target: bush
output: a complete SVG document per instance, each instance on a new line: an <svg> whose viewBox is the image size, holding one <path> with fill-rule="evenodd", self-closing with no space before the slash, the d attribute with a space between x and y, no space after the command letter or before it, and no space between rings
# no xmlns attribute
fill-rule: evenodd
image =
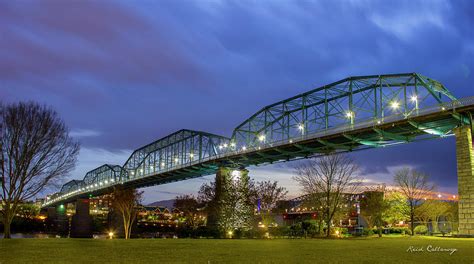
<svg viewBox="0 0 474 264"><path fill-rule="evenodd" d="M363 234L365 236L370 236L374 235L374 232L372 228L364 228L363 231L362 235Z"/></svg>
<svg viewBox="0 0 474 264"><path fill-rule="evenodd" d="M414 233L417 234L423 235L427 233L428 231L428 230L427 226L423 225L419 225L414 228Z"/></svg>
<svg viewBox="0 0 474 264"><path fill-rule="evenodd" d="M270 236L275 237L282 237L289 236L290 234L290 228L291 227L282 225L283 226L280 226L269 228L269 232Z"/></svg>
<svg viewBox="0 0 474 264"><path fill-rule="evenodd" d="M407 234L411 234L411 230L409 228L405 227L392 227L388 229L388 230L390 234L400 234L404 235Z"/></svg>

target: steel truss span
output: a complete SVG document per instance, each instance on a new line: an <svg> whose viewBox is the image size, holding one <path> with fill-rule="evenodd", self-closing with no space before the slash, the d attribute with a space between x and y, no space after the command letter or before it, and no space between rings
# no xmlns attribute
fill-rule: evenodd
<svg viewBox="0 0 474 264"><path fill-rule="evenodd" d="M83 180L73 180L65 184L58 193L48 196L44 206L70 201L79 197L110 192L113 186L120 184L132 188L156 185L198 177L215 173L219 166L229 166L240 167L285 161L338 151L350 151L373 147L381 147L423 139L448 136L452 134L452 129L461 124L470 124L470 114L474 104L474 98L466 98L458 100L439 82L416 73L396 74L350 77L312 90L265 107L237 126L230 138L199 131L181 130L151 143L134 151L123 166L106 164L87 173Z"/></svg>

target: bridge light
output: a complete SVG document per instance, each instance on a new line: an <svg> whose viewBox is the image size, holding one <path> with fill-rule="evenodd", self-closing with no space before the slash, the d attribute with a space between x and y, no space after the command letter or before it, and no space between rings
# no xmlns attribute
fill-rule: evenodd
<svg viewBox="0 0 474 264"><path fill-rule="evenodd" d="M161 162L161 166L164 167L165 165L165 163L163 162Z"/></svg>
<svg viewBox="0 0 474 264"><path fill-rule="evenodd" d="M346 112L346 117L348 118L352 118L354 115L355 114L351 111L347 111L349 112Z"/></svg>
<svg viewBox="0 0 474 264"><path fill-rule="evenodd" d="M303 131L304 129L304 125L303 124L299 124L298 127L299 130Z"/></svg>
<svg viewBox="0 0 474 264"><path fill-rule="evenodd" d="M441 107L441 110L444 111L447 109L445 107Z"/></svg>
<svg viewBox="0 0 474 264"><path fill-rule="evenodd" d="M173 160L177 163L179 160L180 159L176 158Z"/></svg>
<svg viewBox="0 0 474 264"><path fill-rule="evenodd" d="M223 146L225 148L229 147L228 146L227 143L224 143Z"/></svg>
<svg viewBox="0 0 474 264"><path fill-rule="evenodd" d="M440 194L438 194L437 197L440 198L443 196Z"/></svg>
<svg viewBox="0 0 474 264"><path fill-rule="evenodd" d="M219 145L219 148L220 150L224 148L223 147L222 145Z"/></svg>
<svg viewBox="0 0 474 264"><path fill-rule="evenodd" d="M105 184L108 184L108 180L105 180Z"/></svg>
<svg viewBox="0 0 474 264"><path fill-rule="evenodd" d="M290 138L289 143L293 143L293 140L291 139Z"/></svg>
<svg viewBox="0 0 474 264"><path fill-rule="evenodd" d="M245 151L247 149L246 146L243 146L242 149L242 151Z"/></svg>
<svg viewBox="0 0 474 264"><path fill-rule="evenodd" d="M194 154L193 153L189 153L191 154L189 155L192 160L194 158Z"/></svg>
<svg viewBox="0 0 474 264"><path fill-rule="evenodd" d="M113 178L109 181L114 182L114 179Z"/></svg>
<svg viewBox="0 0 474 264"><path fill-rule="evenodd" d="M416 95L414 95L411 97L411 101L416 102L418 99Z"/></svg>
<svg viewBox="0 0 474 264"><path fill-rule="evenodd" d="M98 186L97 182L96 184L94 184L95 187L99 187Z"/></svg>
<svg viewBox="0 0 474 264"><path fill-rule="evenodd" d="M143 169L140 169L139 172L142 173L143 173Z"/></svg>
<svg viewBox="0 0 474 264"><path fill-rule="evenodd" d="M400 105L400 103L396 101L392 101L394 102L391 102L390 106L394 109L398 109Z"/></svg>
<svg viewBox="0 0 474 264"><path fill-rule="evenodd" d="M265 135L261 135L257 138L262 142L265 140Z"/></svg>
<svg viewBox="0 0 474 264"><path fill-rule="evenodd" d="M233 149L236 145L235 143L231 143L230 145Z"/></svg>

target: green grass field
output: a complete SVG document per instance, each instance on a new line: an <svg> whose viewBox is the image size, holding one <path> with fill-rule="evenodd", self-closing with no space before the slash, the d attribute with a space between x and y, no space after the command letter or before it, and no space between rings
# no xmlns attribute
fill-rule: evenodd
<svg viewBox="0 0 474 264"><path fill-rule="evenodd" d="M474 263L474 239L444 238L416 237L393 238L330 239L285 239L263 240L223 240L201 239L150 239L118 240L78 239L16 239L8 240L0 239L0 263L109 263L307 263ZM458 249L451 256L449 252L426 252L429 245L433 247L452 248ZM406 252L410 246L423 248L424 252Z"/></svg>

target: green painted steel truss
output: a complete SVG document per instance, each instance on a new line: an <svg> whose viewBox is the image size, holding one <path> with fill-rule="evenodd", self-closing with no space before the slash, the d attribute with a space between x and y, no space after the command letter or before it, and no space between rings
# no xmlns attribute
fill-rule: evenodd
<svg viewBox="0 0 474 264"><path fill-rule="evenodd" d="M286 140L324 131L343 125L352 124L369 120L378 120L382 123L386 116L401 115L408 117L416 114L421 108L450 100L456 99L441 83L416 73L403 74L382 75L350 77L296 96L265 107L246 120L235 129L232 138L236 149L248 148Z"/></svg>
<svg viewBox="0 0 474 264"><path fill-rule="evenodd" d="M273 104L263 108L239 125L234 131L231 138L198 131L180 130L134 151L123 166L106 164L87 173L83 180L73 180L65 184L59 193L49 196L46 205L62 202L85 195L108 193L115 184L122 184L132 188L149 186L173 182L215 173L219 166L229 166L240 167L292 160L339 151L351 151L376 147L382 147L419 140L450 135L454 127L463 124L471 124L470 112L474 106L474 98L457 99L439 82L416 73L350 77Z"/></svg>

